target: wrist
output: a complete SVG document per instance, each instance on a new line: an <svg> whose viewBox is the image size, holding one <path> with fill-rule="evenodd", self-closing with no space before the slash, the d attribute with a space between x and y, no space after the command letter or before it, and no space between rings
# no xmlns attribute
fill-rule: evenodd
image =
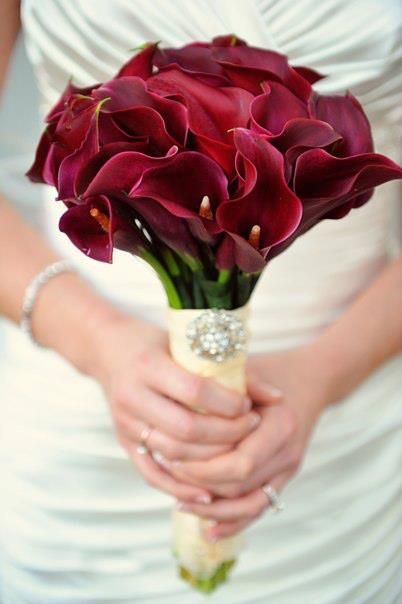
<svg viewBox="0 0 402 604"><path fill-rule="evenodd" d="M298 376L299 397L306 393L306 399L302 405L309 407L312 414L318 417L326 408L332 404L334 396L334 388L333 383L332 368L325 355L320 349L317 339L313 342L302 346L294 351L295 357L295 366L299 368L301 375ZM300 389L300 383L308 385L308 388L304 388Z"/></svg>
<svg viewBox="0 0 402 604"><path fill-rule="evenodd" d="M32 332L38 343L57 352L74 366L80 372L88 375L92 375L92 367L95 361L99 344L99 333L103 324L124 316L106 300L101 297L77 272L66 272L59 275L45 284L39 294L34 306L32 314Z"/></svg>
<svg viewBox="0 0 402 604"><path fill-rule="evenodd" d="M134 319L114 307L102 298L98 298L97 303L87 308L85 333L86 332L87 349L82 358L82 370L84 373L100 382L104 383L109 372L112 371L111 367L113 359L119 351L119 344L115 340L116 333L120 333L128 335L129 329L128 322L134 321Z"/></svg>
<svg viewBox="0 0 402 604"><path fill-rule="evenodd" d="M321 405L323 409L335 403L346 395L350 391L348 374L350 373L350 366L337 348L322 335L306 346L306 356L309 360L313 373L313 379L320 394Z"/></svg>

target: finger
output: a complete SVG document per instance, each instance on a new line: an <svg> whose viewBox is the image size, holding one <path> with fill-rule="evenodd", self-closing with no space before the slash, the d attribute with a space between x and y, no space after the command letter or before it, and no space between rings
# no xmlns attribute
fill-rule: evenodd
<svg viewBox="0 0 402 604"><path fill-rule="evenodd" d="M178 481L172 477L157 465L150 455L141 455L133 448L129 446L129 453L135 464L149 485L165 492L180 500L187 501L202 501L206 502L211 500L211 496L205 489L201 489Z"/></svg>
<svg viewBox="0 0 402 604"><path fill-rule="evenodd" d="M217 483L196 481L186 477L182 478L187 480L196 486L205 488L216 497L223 498L228 498L232 501L260 487L264 484L271 483L276 476L286 475L289 479L295 472L295 467L289 462L290 458L287 449L281 449L276 456L265 465L261 466L248 480L242 481ZM180 475L173 474L180 479Z"/></svg>
<svg viewBox="0 0 402 604"><path fill-rule="evenodd" d="M272 504L263 490L260 487L257 492L262 508L261 512L257 516L230 521L218 521L215 526L206 528L204 532L206 539L213 542L223 538L231 537L239 532L263 514L265 510L273 509ZM288 473L284 473L276 477L270 483L279 494L288 481L290 477Z"/></svg>
<svg viewBox="0 0 402 604"><path fill-rule="evenodd" d="M258 469L265 466L269 460L276 456L279 451L283 448L285 436L278 427L280 422L274 421L275 417L271 409L265 409L261 424L254 432L250 434L233 450L204 462L194 461L179 461L174 463L174 474L181 478L190 477L202 483L212 484L216 483L221 484L236 481L248 481Z"/></svg>
<svg viewBox="0 0 402 604"><path fill-rule="evenodd" d="M231 537L238 533L251 523L253 519L247 519L245 520L241 520L230 522L223 523L219 523L214 526L205 528L203 532L206 540L213 543L221 539Z"/></svg>
<svg viewBox="0 0 402 604"><path fill-rule="evenodd" d="M219 499L214 501L208 505L199 504L190 502L179 502L177 508L183 511L187 511L201 517L215 520L221 522L232 522L245 519L252 519L258 517L266 508L268 503L266 496L260 488L236 499Z"/></svg>
<svg viewBox="0 0 402 604"><path fill-rule="evenodd" d="M262 379L261 378L261 374L254 369L252 363L253 358L250 358L246 373L247 391L251 399L258 404L267 405L276 405L283 401L284 396L282 391L274 385Z"/></svg>
<svg viewBox="0 0 402 604"><path fill-rule="evenodd" d="M147 438L146 445L152 452L158 454L158 463L163 464L164 460L206 460L229 451L233 445L210 445L187 443L178 440L154 427ZM126 419L126 437L136 443L140 443L142 431L148 426L144 422L128 416Z"/></svg>
<svg viewBox="0 0 402 604"><path fill-rule="evenodd" d="M234 418L251 410L251 401L248 396L227 388L210 378L199 376L192 373L179 366L169 355L164 354L157 369L149 364L145 366L144 377L148 385L164 395L177 401L190 408L223 417Z"/></svg>
<svg viewBox="0 0 402 604"><path fill-rule="evenodd" d="M214 444L232 444L239 441L256 428L261 418L257 413L252 411L239 417L231 419L209 416L194 412L171 400L165 398L150 390L144 390L141 396L137 393L132 405L136 416L149 425L156 428L181 441L189 443ZM130 404L126 403L126 411L130 409Z"/></svg>

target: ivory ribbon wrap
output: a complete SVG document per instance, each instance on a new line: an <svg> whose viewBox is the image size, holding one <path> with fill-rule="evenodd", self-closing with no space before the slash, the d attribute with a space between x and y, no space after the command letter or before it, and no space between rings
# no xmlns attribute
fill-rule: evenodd
<svg viewBox="0 0 402 604"><path fill-rule="evenodd" d="M215 543L209 543L203 538L202 529L212 524L208 520L200 518L190 513L173 510L173 548L179 564L181 576L195 586L205 591L210 591L226 578L227 573L241 550L243 543L243 539L241 535L219 540ZM201 358L192 351L186 333L189 323L203 313L202 309L198 310L188 309L181 310L169 309L168 324L171 354L176 362L186 369L196 374L213 378L222 384L243 393L246 389L245 372L246 351L239 352L229 360L221 362ZM235 310L226 311L241 321L247 331L248 305Z"/></svg>

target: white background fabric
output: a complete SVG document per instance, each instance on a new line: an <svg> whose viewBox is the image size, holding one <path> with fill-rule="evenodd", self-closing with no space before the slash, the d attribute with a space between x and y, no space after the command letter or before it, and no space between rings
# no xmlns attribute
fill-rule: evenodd
<svg viewBox="0 0 402 604"><path fill-rule="evenodd" d="M37 350L13 326L6 326L4 338L5 360L0 366L0 397L3 421L2 470L4 493L2 499L3 541L2 587L4 604L174 603L178 604L203 602L205 597L192 593L177 579L169 549L169 497L146 486L114 439L106 403L99 387L49 351ZM393 604L402 598L401 468L402 456L402 354L383 366L350 397L323 413L301 472L283 493L288 507L280 517L264 516L247 531L249 546L243 554L229 584L209 598L213 604L293 604L302 600L314 604ZM360 96L372 120L377 148L397 159L399 112L402 100L400 67L400 21L398 1L328 0L319 4L312 0L199 1L93 0L25 0L23 16L27 45L40 88L42 112L54 102L70 75L78 85L108 78L129 55L128 49L150 39L162 39L165 46L234 31L252 43L273 47L289 54L295 64L308 64L330 75L318 88L326 92L343 92L346 87ZM373 200L341 222L325 222L302 238L268 268L256 291L252 306L252 351L273 350L298 345L318 335L386 265L396 248L395 225L400 200L397 186L387 185L378 190ZM113 266L98 264L81 255L56 228L62 208L53 201L54 193L48 189L43 195L42 227L50 242L63 254L76 260L77 266L98 289L114 303L139 315L163 324L164 293L153 275L135 259L117 252Z"/></svg>

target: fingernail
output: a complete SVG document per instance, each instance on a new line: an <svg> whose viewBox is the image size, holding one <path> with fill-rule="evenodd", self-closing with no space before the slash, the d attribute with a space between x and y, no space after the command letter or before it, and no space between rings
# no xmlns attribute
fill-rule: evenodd
<svg viewBox="0 0 402 604"><path fill-rule="evenodd" d="M190 508L189 504L185 502L181 501L177 501L176 505L176 509L183 511L189 510Z"/></svg>
<svg viewBox="0 0 402 604"><path fill-rule="evenodd" d="M252 406L252 402L250 398L249 397L245 397L243 403L243 412L245 413L249 412Z"/></svg>
<svg viewBox="0 0 402 604"><path fill-rule="evenodd" d="M251 427L253 428L257 427L261 420L261 415L256 412L252 411L250 415L250 419Z"/></svg>
<svg viewBox="0 0 402 604"><path fill-rule="evenodd" d="M163 467L169 467L170 465L170 463L159 451L155 450L152 454L153 457L156 462Z"/></svg>
<svg viewBox="0 0 402 604"><path fill-rule="evenodd" d="M199 503L210 504L212 500L211 496L207 494L203 495L200 495L195 498L195 501Z"/></svg>
<svg viewBox="0 0 402 604"><path fill-rule="evenodd" d="M278 400L283 398L283 392L278 388L269 384L266 384L266 388L271 398L276 399Z"/></svg>

